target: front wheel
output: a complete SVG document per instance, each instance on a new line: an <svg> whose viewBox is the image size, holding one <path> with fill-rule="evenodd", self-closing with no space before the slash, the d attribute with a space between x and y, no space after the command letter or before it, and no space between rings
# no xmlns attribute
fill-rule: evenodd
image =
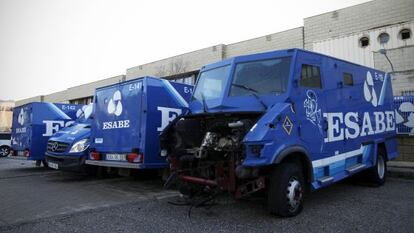
<svg viewBox="0 0 414 233"><path fill-rule="evenodd" d="M386 180L387 174L387 166L385 158L384 151L379 149L378 151L376 165L371 168L367 171L367 175L370 182L376 185L380 186L384 184Z"/></svg>
<svg viewBox="0 0 414 233"><path fill-rule="evenodd" d="M303 207L303 203L305 186L303 175L299 165L295 163L283 163L274 168L270 175L269 183L268 196L268 209L270 213L278 215L284 217L290 217L298 215L302 211Z"/></svg>
<svg viewBox="0 0 414 233"><path fill-rule="evenodd" d="M7 157L10 153L10 148L7 146L1 146L0 149L0 157Z"/></svg>

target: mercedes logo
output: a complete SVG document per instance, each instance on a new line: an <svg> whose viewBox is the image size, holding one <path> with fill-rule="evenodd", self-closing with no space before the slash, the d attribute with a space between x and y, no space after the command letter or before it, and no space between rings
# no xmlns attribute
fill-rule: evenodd
<svg viewBox="0 0 414 233"><path fill-rule="evenodd" d="M51 148L50 146L51 151L55 151L58 150L59 145L58 142L54 142L51 146Z"/></svg>

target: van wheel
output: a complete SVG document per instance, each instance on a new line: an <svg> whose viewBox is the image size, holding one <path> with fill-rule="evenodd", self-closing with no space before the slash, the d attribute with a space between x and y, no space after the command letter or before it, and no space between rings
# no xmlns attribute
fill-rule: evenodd
<svg viewBox="0 0 414 233"><path fill-rule="evenodd" d="M45 168L49 168L48 164L46 160L42 160L42 163Z"/></svg>
<svg viewBox="0 0 414 233"><path fill-rule="evenodd" d="M0 149L0 157L7 157L10 153L10 148L7 146L1 146Z"/></svg>
<svg viewBox="0 0 414 233"><path fill-rule="evenodd" d="M386 163L384 150L380 149L378 149L377 160L375 166L374 166L367 171L367 177L369 181L376 185L380 186L384 184L387 176L387 165Z"/></svg>
<svg viewBox="0 0 414 233"><path fill-rule="evenodd" d="M274 168L270 175L269 183L268 196L268 209L270 213L278 215L284 217L288 217L295 216L300 213L303 208L304 189L305 190L303 174L301 170L299 165L294 163L283 163Z"/></svg>

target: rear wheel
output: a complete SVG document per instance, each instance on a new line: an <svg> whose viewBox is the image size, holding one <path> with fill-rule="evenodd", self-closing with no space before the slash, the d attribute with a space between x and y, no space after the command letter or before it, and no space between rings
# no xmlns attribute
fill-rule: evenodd
<svg viewBox="0 0 414 233"><path fill-rule="evenodd" d="M10 148L7 146L1 146L0 149L0 157L7 157L10 153Z"/></svg>
<svg viewBox="0 0 414 233"><path fill-rule="evenodd" d="M268 209L270 213L278 215L284 217L288 217L295 216L300 213L303 208L303 202L305 186L304 181L303 174L301 170L299 165L295 163L282 163L273 170L270 175L268 194Z"/></svg>
<svg viewBox="0 0 414 233"><path fill-rule="evenodd" d="M378 150L377 159L375 166L374 166L367 171L367 177L369 181L376 185L380 186L384 184L386 180L387 174L387 167L384 150L379 148Z"/></svg>

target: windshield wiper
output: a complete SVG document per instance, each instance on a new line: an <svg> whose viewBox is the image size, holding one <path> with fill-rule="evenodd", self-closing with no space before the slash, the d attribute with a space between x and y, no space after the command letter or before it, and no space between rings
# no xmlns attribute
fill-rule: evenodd
<svg viewBox="0 0 414 233"><path fill-rule="evenodd" d="M254 96L257 99L264 108L266 110L268 108L266 104L262 101L260 97L257 95L258 91L250 87L244 85L232 83L232 87L233 86L249 91L253 97Z"/></svg>
<svg viewBox="0 0 414 233"><path fill-rule="evenodd" d="M206 102L205 97L203 93L201 93L201 95L203 106L203 110L205 114L208 110L208 108Z"/></svg>

